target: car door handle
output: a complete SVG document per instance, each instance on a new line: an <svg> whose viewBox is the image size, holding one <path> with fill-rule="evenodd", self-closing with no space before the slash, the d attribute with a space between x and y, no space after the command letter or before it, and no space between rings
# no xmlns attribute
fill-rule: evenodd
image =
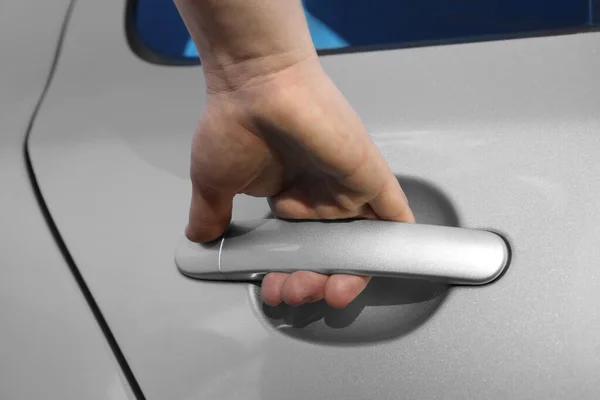
<svg viewBox="0 0 600 400"><path fill-rule="evenodd" d="M327 274L337 273L386 277L417 278L462 285L480 285L488 283L498 277L507 266L510 252L507 242L497 234L480 230L429 225L367 220L341 221L291 221L276 219L266 219L257 221L235 222L221 238L210 244L197 244L184 239L177 248L175 258L177 266L182 273L192 278L214 280L259 280L267 273L306 270Z"/></svg>

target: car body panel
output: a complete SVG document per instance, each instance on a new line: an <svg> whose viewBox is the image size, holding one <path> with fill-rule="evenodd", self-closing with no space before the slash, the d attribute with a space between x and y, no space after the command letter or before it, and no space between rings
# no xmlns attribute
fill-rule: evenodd
<svg viewBox="0 0 600 400"><path fill-rule="evenodd" d="M0 318L2 322L2 340L0 344L0 398L13 400L42 398L47 399L105 399L117 400L134 399L133 395L110 348L54 238L41 211L28 174L24 150L24 142L30 120L49 77L62 26L69 6L70 0L57 0L42 2L31 0L11 0L0 3L0 244Z"/></svg>
<svg viewBox="0 0 600 400"><path fill-rule="evenodd" d="M343 323L347 311L331 312L301 326L273 316L261 306L254 285L203 282L185 278L177 271L173 255L186 222L190 189L188 173L190 137L206 98L200 67L171 67L148 64L134 55L125 39L122 1L80 0L76 5L56 74L30 138L29 151L41 192L64 241L102 311L147 399L236 398L250 399L543 398L599 398L600 336L599 216L598 209L600 158L600 33L594 33L328 56L321 59L324 67L361 116L376 143L405 186L436 188L453 208L460 226L501 232L513 247L511 266L501 280L483 287L442 289L434 306L426 299L366 305L353 320ZM242 196L235 199L234 220L263 218L269 211L266 201ZM420 222L430 218L428 209L416 213ZM409 193L413 208L420 205Z"/></svg>

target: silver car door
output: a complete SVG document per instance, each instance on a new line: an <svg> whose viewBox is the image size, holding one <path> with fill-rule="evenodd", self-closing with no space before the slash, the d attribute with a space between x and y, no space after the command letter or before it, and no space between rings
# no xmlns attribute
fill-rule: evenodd
<svg viewBox="0 0 600 400"><path fill-rule="evenodd" d="M76 279L54 238L41 209L29 176L25 154L23 150L29 122L51 73L53 60L60 41L61 30L68 13L70 0L41 2L34 0L5 0L0 3L0 319L1 323L0 346L0 398L15 400L46 399L82 399L117 400L134 399L133 394L117 360Z"/></svg>
<svg viewBox="0 0 600 400"><path fill-rule="evenodd" d="M190 137L205 99L201 68L153 65L135 56L125 37L123 1L80 0L76 5L54 80L34 127L28 146L38 185L62 238L102 311L147 399L337 399L458 398L597 398L600 394L597 372L600 367L600 281L598 276L600 224L598 209L600 158L600 33L592 33L336 55L322 58L323 66L359 113L382 152L402 181L420 222L498 231L512 244L513 256L508 272L494 284L478 287L452 287L426 281L377 279L351 307L337 312L320 304L293 309L263 307L254 284L197 281L179 274L173 256L186 222L190 189L187 177ZM270 212L264 200L241 196L234 204L234 220L261 219Z"/></svg>

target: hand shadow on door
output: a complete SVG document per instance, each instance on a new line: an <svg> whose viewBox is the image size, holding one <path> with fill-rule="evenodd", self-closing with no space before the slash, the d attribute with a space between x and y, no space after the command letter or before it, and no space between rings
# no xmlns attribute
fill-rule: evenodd
<svg viewBox="0 0 600 400"><path fill-rule="evenodd" d="M390 339L404 335L420 326L438 309L449 290L449 286L439 283L415 279L373 278L366 289L349 305L343 309L336 309L327 305L324 301L293 307L284 304L274 307L262 303L261 309L266 321L280 331L300 339L336 344L346 344L372 342ZM459 217L449 198L439 189L424 181L408 177L398 177L410 203L418 223L460 227ZM259 287L254 292L258 301L260 301Z"/></svg>

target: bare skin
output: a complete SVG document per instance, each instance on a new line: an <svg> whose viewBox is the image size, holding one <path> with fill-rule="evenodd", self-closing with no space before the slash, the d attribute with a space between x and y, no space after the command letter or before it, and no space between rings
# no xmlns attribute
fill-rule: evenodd
<svg viewBox="0 0 600 400"><path fill-rule="evenodd" d="M322 69L312 43L299 0L175 0L200 53L208 92L207 103L195 132L192 148L191 177L193 192L186 235L191 241L204 242L216 239L224 232L231 220L233 198L237 193L266 198L277 217L296 219L334 219L359 217L407 222L415 221L402 189L355 112ZM266 304L275 305L284 302L294 306L323 299L336 308L344 307L363 291L369 281L368 277L348 275L323 275L306 271L298 271L291 274L271 273L262 281L262 297Z"/></svg>

